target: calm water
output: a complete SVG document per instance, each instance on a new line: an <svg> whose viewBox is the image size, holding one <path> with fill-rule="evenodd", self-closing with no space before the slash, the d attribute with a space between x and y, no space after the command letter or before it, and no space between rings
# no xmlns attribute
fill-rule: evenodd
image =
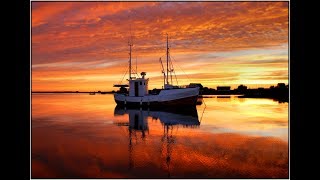
<svg viewBox="0 0 320 180"><path fill-rule="evenodd" d="M169 178L288 178L288 103L281 103L268 99L252 99L232 97L228 98L213 97L204 99L204 103L193 109L182 112L174 111L160 111L133 109L123 109L116 107L112 95L64 94L32 94L32 178Z"/></svg>

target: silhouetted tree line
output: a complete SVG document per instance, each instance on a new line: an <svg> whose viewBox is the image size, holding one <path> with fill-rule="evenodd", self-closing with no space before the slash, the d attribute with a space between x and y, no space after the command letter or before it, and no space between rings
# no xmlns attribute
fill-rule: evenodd
<svg viewBox="0 0 320 180"><path fill-rule="evenodd" d="M200 86L200 95L244 95L241 97L250 98L250 97L257 98L270 98L275 99L281 102L288 102L289 100L289 85L285 85L285 83L279 83L275 86L270 86L270 88L265 88L259 87L261 88L252 89L246 88L248 87L244 85L240 85L235 89L231 90L229 86L218 86L217 89L216 89Z"/></svg>

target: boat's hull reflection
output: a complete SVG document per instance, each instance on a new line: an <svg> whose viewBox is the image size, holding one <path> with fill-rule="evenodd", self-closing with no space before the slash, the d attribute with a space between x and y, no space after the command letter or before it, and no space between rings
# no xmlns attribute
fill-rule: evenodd
<svg viewBox="0 0 320 180"><path fill-rule="evenodd" d="M121 123L117 122L113 123L119 126L128 126L128 134L129 142L128 146L129 152L129 169L132 169L134 164L133 155L133 151L134 147L132 142L137 133L141 133L141 137L144 141L147 132L149 133L148 121L148 117L151 117L153 119L160 120L163 128L163 134L161 138L161 142L162 146L161 151L164 157L165 167L167 173L167 177L171 177L171 168L170 166L172 153L176 138L173 134L174 127L181 126L189 128L190 127L198 127L200 124L198 117L197 110L194 106L186 108L174 108L176 109L168 108L151 108L153 109L148 108L142 109L144 108L116 106L114 110L114 116L121 116L128 115L128 122L123 122Z"/></svg>
<svg viewBox="0 0 320 180"><path fill-rule="evenodd" d="M116 106L114 110L114 114L115 116L128 114L129 116L129 126L137 130L142 128L144 129L148 129L147 126L147 118L150 117L153 119L159 119L162 124L167 125L171 125L194 126L199 126L200 124L196 107L194 106L186 108L150 108L130 107Z"/></svg>

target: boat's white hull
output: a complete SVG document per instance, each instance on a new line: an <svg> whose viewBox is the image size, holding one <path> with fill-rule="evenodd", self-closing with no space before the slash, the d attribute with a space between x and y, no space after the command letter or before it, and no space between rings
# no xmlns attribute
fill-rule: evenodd
<svg viewBox="0 0 320 180"><path fill-rule="evenodd" d="M128 96L124 94L114 94L114 96L115 102L119 105L131 106L129 105L137 106L159 106L163 105L184 106L196 105L198 94L199 96L199 87L195 87L193 88L189 88L173 89L161 90L160 94L155 95L149 94L150 95L140 96Z"/></svg>

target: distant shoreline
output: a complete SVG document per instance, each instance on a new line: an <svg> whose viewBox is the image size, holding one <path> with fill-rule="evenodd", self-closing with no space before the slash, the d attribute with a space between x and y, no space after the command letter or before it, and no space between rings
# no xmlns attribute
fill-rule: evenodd
<svg viewBox="0 0 320 180"><path fill-rule="evenodd" d="M212 98L210 97L206 97L207 95L212 96L210 95L216 96L216 95L220 97L221 98L228 98L231 96L238 96L238 98L262 98L273 99L277 100L281 102L289 102L289 97L287 93L279 95L280 94L276 94L270 93L272 94L258 93L243 93L235 92L231 90L232 91L226 92L222 92L224 93L219 92L209 93L201 93L199 97L200 98ZM77 91L33 91L32 94L80 94L78 93L85 94L113 94L116 92L98 91L100 92L88 91L81 91L83 92Z"/></svg>
<svg viewBox="0 0 320 180"><path fill-rule="evenodd" d="M81 91L83 92L77 91L34 91L30 93L90 93L105 94L112 94L115 92L101 92L87 91Z"/></svg>

